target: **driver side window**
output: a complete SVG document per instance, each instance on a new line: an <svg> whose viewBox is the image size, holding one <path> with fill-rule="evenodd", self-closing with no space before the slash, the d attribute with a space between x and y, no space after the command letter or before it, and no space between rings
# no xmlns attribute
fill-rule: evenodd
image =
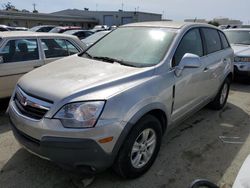
<svg viewBox="0 0 250 188"><path fill-rule="evenodd" d="M178 66L181 60L186 53L189 53L197 55L201 57L202 55L203 57L203 48L202 41L199 29L197 28L198 29L193 29L187 32L182 39L177 49L173 58L172 65L172 67Z"/></svg>

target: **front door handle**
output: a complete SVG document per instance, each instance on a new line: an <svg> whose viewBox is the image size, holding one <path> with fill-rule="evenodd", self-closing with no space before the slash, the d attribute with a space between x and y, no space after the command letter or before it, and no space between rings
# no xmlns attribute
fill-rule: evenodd
<svg viewBox="0 0 250 188"><path fill-rule="evenodd" d="M209 71L210 68L209 67L205 67L203 71L205 72Z"/></svg>

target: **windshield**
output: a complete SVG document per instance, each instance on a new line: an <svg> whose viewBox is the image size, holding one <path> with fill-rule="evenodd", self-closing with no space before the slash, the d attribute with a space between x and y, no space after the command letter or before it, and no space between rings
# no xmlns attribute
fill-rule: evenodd
<svg viewBox="0 0 250 188"><path fill-rule="evenodd" d="M175 36L175 30L164 28L135 27L124 27L117 29L108 35L88 49L85 54L92 58L101 59L107 58L116 60L119 62L124 62L128 65L139 67L145 67L155 65L159 63L164 57L169 47Z"/></svg>
<svg viewBox="0 0 250 188"><path fill-rule="evenodd" d="M37 26L30 28L29 31L36 31L42 27L40 26Z"/></svg>
<svg viewBox="0 0 250 188"><path fill-rule="evenodd" d="M48 32L55 33L59 33L61 30L61 28L56 27L51 30Z"/></svg>
<svg viewBox="0 0 250 188"><path fill-rule="evenodd" d="M236 30L234 31L225 31L225 33L227 36L231 44L237 44L250 45L250 31L242 31Z"/></svg>

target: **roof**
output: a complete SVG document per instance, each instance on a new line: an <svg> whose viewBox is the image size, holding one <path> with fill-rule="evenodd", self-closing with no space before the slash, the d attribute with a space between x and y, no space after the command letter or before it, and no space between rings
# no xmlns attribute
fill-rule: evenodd
<svg viewBox="0 0 250 188"><path fill-rule="evenodd" d="M58 27L55 25L37 25L39 26L35 26L32 28L36 28L49 27Z"/></svg>
<svg viewBox="0 0 250 188"><path fill-rule="evenodd" d="M80 29L82 27L78 26L57 26L54 28L65 29Z"/></svg>
<svg viewBox="0 0 250 188"><path fill-rule="evenodd" d="M232 29L227 29L223 31L250 31L250 28L236 28Z"/></svg>
<svg viewBox="0 0 250 188"><path fill-rule="evenodd" d="M181 22L165 21L156 21L152 22L145 22L133 23L125 25L123 26L130 26L141 27L139 26L144 27L164 27L169 28L180 29L185 26L198 25L208 26L208 24L197 23L189 22Z"/></svg>
<svg viewBox="0 0 250 188"><path fill-rule="evenodd" d="M0 32L0 37L3 38L21 37L51 37L49 36L54 37L52 36L57 37L55 36L60 37L75 37L71 35L62 34L52 33L38 32L22 31L7 31L5 32Z"/></svg>
<svg viewBox="0 0 250 188"><path fill-rule="evenodd" d="M66 34L70 34L78 32L92 32L89 30L78 29L74 29L72 30L68 30L62 33Z"/></svg>

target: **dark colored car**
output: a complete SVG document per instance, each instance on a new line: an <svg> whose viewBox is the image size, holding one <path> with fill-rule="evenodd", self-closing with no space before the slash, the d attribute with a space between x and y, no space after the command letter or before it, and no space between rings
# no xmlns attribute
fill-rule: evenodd
<svg viewBox="0 0 250 188"><path fill-rule="evenodd" d="M68 30L63 33L66 34L77 36L80 40L81 40L86 38L93 34L94 34L94 32L87 30Z"/></svg>
<svg viewBox="0 0 250 188"><path fill-rule="evenodd" d="M40 25L42 26L37 26L33 27L30 29L29 30L29 31L38 32L48 32L52 30L52 29L56 27L57 26L49 25Z"/></svg>

